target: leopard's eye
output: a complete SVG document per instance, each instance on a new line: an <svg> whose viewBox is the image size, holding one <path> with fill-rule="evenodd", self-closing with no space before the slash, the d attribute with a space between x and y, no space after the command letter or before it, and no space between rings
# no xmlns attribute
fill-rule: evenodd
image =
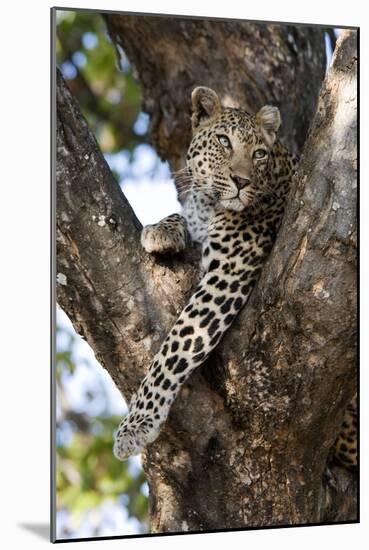
<svg viewBox="0 0 369 550"><path fill-rule="evenodd" d="M229 139L227 136L223 135L218 135L217 138L220 144L224 147L228 149L232 148L231 147L231 144Z"/></svg>
<svg viewBox="0 0 369 550"><path fill-rule="evenodd" d="M253 158L256 159L261 159L265 157L267 153L264 149L257 149L253 154Z"/></svg>

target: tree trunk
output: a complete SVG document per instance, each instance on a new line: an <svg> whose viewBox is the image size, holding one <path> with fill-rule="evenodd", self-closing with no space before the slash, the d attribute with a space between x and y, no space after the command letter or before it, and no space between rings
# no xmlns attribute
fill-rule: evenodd
<svg viewBox="0 0 369 550"><path fill-rule="evenodd" d="M191 137L189 120L191 91L195 87L201 85L213 88L226 106L241 107L253 113L267 103L278 105L283 123L279 134L292 153L300 152L305 139L308 127L315 113L320 84L324 77L326 60L323 28L214 20L203 20L162 17L128 16L115 14L106 16L109 32L120 56L123 49L136 70L143 97L143 109L151 116L151 137L153 145L162 158L169 161L175 170L183 166L186 151Z"/></svg>
<svg viewBox="0 0 369 550"><path fill-rule="evenodd" d="M252 298L213 355L190 378L177 399L160 437L144 453L144 466L150 486L151 532L191 531L355 519L355 493L348 506L342 496L348 485L353 493L353 474L335 472L336 486L323 484L323 473L346 404L355 389L355 326L356 100L356 34L347 32L338 42L334 62L322 88L314 123L303 152L303 159L279 237ZM139 246L140 225L114 179L62 78L57 78L57 244L58 300L79 333L84 335L126 399L130 397L193 287L197 270L193 267L196 250L190 250L181 258L155 260L144 253ZM324 40L320 29L241 23L209 22L155 19L114 15L107 17L109 31L116 45L122 45L135 68L142 87L145 108L152 117L152 140L159 153L176 167L182 164L189 138L189 99L192 86L202 84L215 88L226 102L247 106L253 112L266 101L279 105L284 119L284 141L295 150L300 150L315 111L324 65Z"/></svg>

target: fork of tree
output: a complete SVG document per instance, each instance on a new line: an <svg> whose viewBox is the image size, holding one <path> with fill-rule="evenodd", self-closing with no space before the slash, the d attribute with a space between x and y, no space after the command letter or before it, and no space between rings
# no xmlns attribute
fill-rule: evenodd
<svg viewBox="0 0 369 550"><path fill-rule="evenodd" d="M356 130L356 31L345 31L337 42L332 65L324 81L325 69L324 28L299 26L269 25L244 22L187 20L116 15L104 16L113 42L122 46L137 72L143 96L143 109L151 116L151 140L158 153L175 170L181 169L190 134L190 89L201 83L216 89L222 99L254 112L264 103L277 104L283 116L282 142L303 156L279 237L250 301L226 337L202 368L192 375L175 404L165 429L159 439L144 452L144 465L150 488L151 532L237 528L356 520L356 473L331 463L327 474L330 452L345 409L356 388ZM110 171L87 124L63 80L58 73L56 105L57 139L57 272L66 275L66 284L57 284L57 301L89 343L127 401L189 295L196 276L195 249L178 258L156 261L141 250L139 240L141 226Z"/></svg>

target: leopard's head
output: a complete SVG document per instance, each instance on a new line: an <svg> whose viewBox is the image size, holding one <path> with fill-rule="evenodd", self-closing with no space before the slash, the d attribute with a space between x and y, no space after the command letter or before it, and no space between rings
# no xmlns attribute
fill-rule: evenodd
<svg viewBox="0 0 369 550"><path fill-rule="evenodd" d="M270 183L267 176L270 163L270 155L281 120L278 108L267 105L261 108L258 113L254 116L241 109L229 108L222 108L219 97L212 89L205 87L196 87L192 93L192 124L193 136L187 155L187 170L194 189L206 191L223 208L240 211L254 203L268 192Z"/></svg>

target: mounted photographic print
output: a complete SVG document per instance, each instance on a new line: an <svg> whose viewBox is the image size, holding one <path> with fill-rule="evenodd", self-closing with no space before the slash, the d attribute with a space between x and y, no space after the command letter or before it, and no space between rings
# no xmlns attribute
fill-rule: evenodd
<svg viewBox="0 0 369 550"><path fill-rule="evenodd" d="M358 522L357 475L357 255L357 66L358 28L274 22L203 18L57 8L52 10L53 275L52 456L52 520L54 541L329 524Z"/></svg>

